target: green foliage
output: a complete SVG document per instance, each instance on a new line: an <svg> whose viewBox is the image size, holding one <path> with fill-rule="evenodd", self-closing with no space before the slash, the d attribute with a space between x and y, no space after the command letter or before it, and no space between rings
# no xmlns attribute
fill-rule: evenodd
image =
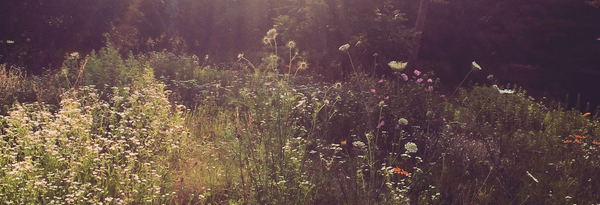
<svg viewBox="0 0 600 205"><path fill-rule="evenodd" d="M67 202L75 204L104 203L138 203L161 204L170 202L173 185L169 182L173 173L171 167L179 160L186 143L187 130L183 125L183 107L177 106L172 109L163 85L155 82L132 87L114 88L109 101L99 99L100 95L94 86L86 86L66 93L61 102L58 112L52 114L44 103L24 104L17 104L7 117L3 117L2 163L1 179L3 186L2 202L10 203L34 203L51 204Z"/></svg>
<svg viewBox="0 0 600 205"><path fill-rule="evenodd" d="M127 59L123 60L121 56L117 50L109 46L102 49L97 53L94 51L90 54L89 59L85 68L82 68L85 79L85 85L94 85L98 86L98 89L103 90L115 86L122 87L130 84L134 82L137 76L140 76L144 70L148 68L148 64L142 64L142 61L139 61L130 53ZM74 70L71 66L63 69ZM72 71L67 73L73 75Z"/></svg>
<svg viewBox="0 0 600 205"><path fill-rule="evenodd" d="M121 58L117 51L106 48L85 58L68 58L60 74L54 75L65 91L56 110L41 100L37 103L16 103L8 115L0 120L2 139L1 180L4 185L2 199L16 203L58 203L63 201L82 204L103 202L130 203L223 204L324 204L333 203L356 204L400 204L411 203L434 204L544 203L555 204L596 202L600 167L600 125L596 117L563 108L549 109L542 102L536 102L517 86L500 87L481 85L458 89L455 95L446 96L438 91L442 86L434 74L416 71L378 80L357 72L345 82L325 83L322 78L294 74L286 67L294 57L285 49L277 56L272 43L273 54L267 54L257 66L240 54L237 63L216 65L200 64L198 57L161 52ZM3 85L9 99L21 95L13 90L29 83L38 84L13 70L0 75L3 79L19 79ZM184 107L172 102L177 101L194 109L186 114ZM34 90L37 97L44 91Z"/></svg>

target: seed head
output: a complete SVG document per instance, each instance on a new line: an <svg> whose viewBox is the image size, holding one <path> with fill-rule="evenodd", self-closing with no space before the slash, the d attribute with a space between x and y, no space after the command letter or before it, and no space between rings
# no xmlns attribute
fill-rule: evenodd
<svg viewBox="0 0 600 205"><path fill-rule="evenodd" d="M272 28L274 29L270 29L267 33L267 36L266 37L270 39L275 39L276 35L277 37L277 33L276 29Z"/></svg>
<svg viewBox="0 0 600 205"><path fill-rule="evenodd" d="M291 49L291 48L295 48L296 44L294 41L289 41L286 46Z"/></svg>
<svg viewBox="0 0 600 205"><path fill-rule="evenodd" d="M298 62L298 69L300 70L304 70L308 68L308 66L307 62L303 61L299 61L301 62Z"/></svg>

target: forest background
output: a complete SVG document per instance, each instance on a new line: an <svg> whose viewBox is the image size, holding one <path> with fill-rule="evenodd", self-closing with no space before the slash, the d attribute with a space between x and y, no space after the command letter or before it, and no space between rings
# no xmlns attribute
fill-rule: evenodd
<svg viewBox="0 0 600 205"><path fill-rule="evenodd" d="M189 53L204 57L213 64L235 61L238 54L244 52L252 60L259 60L267 51L261 41L265 32L275 26L283 42L294 40L309 64L309 73L324 75L330 81L338 80L350 73L349 59L337 50L339 46L348 43L356 48L350 50L357 64L371 67L375 58L375 71L380 75L390 76L392 71L386 64L390 61L412 61L410 68L436 72L449 85L457 85L469 70L471 61L475 61L488 69L468 79L477 82L486 82L486 76L492 74L502 83L512 83L521 86L537 97L545 96L564 100L569 93L572 106L582 92L580 102L592 102L592 109L600 100L600 94L593 92L600 85L596 79L600 73L600 1L547 0L543 1L525 0L447 0L424 1L412 0L342 0L146 0L102 1L90 0L77 1L67 0L46 1L36 0L10 1L4 2L0 10L0 62L21 67L34 74L40 74L45 70L55 70L61 67L67 53L80 52L83 56L106 45L107 40L123 54L167 50L179 53ZM422 38L415 28L420 6L423 10Z"/></svg>

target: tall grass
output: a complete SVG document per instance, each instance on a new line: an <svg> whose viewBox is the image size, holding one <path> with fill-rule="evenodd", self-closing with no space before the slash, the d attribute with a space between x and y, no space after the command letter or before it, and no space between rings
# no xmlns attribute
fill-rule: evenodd
<svg viewBox="0 0 600 205"><path fill-rule="evenodd" d="M0 70L0 79L17 79L3 82L1 103L9 108L1 119L0 198L7 203L78 204L100 203L111 204L280 204L537 204L594 203L598 201L600 129L596 116L562 108L551 109L533 99L517 86L506 86L502 95L494 86L478 85L460 89L450 98L438 92L443 80L424 72L405 73L399 78L373 78L358 71L344 82L326 83L318 77L292 74L291 63L273 53L268 55L259 63L241 57L239 62L217 66L200 61L197 57L160 52L122 58L115 49L106 48L83 59L70 55L59 74L48 74L42 78L61 86L53 91L34 90L28 95L18 94L23 85L42 83L15 70ZM267 49L276 51L273 38Z"/></svg>

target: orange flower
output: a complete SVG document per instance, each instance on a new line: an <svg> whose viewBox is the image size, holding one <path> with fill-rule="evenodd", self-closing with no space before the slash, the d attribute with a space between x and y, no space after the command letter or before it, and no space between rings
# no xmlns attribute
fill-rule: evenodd
<svg viewBox="0 0 600 205"><path fill-rule="evenodd" d="M568 144L566 143L571 143L573 141L571 140L566 140L562 143Z"/></svg>
<svg viewBox="0 0 600 205"><path fill-rule="evenodd" d="M396 173L408 176L410 175L408 172L400 168L396 167L392 169L394 170L393 171L397 172Z"/></svg>
<svg viewBox="0 0 600 205"><path fill-rule="evenodd" d="M346 145L347 143L347 141L345 140L341 142L341 145Z"/></svg>
<svg viewBox="0 0 600 205"><path fill-rule="evenodd" d="M582 142L577 139L574 141L579 144L582 144Z"/></svg>
<svg viewBox="0 0 600 205"><path fill-rule="evenodd" d="M588 116L592 113L586 112L588 113L583 114L584 117Z"/></svg>
<svg viewBox="0 0 600 205"><path fill-rule="evenodd" d="M576 135L574 136L578 139L584 139L587 137L584 136Z"/></svg>
<svg viewBox="0 0 600 205"><path fill-rule="evenodd" d="M593 140L592 144L600 146L600 142L594 141Z"/></svg>

